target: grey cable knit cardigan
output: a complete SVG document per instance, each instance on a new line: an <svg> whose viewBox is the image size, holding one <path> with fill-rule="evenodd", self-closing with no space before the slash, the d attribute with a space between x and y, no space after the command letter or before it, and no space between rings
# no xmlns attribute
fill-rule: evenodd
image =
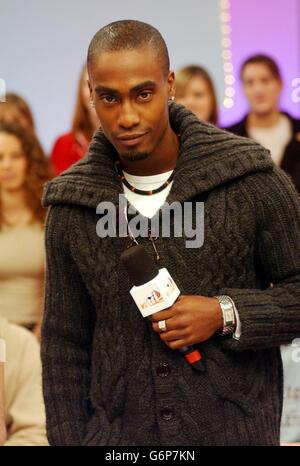
<svg viewBox="0 0 300 466"><path fill-rule="evenodd" d="M113 166L114 150L100 131L96 133L85 158L46 186L43 200L44 206L50 206L46 225L47 271L45 311L42 333L43 388L46 406L48 438L52 445L278 445L282 402L282 368L279 346L300 336L300 204L294 187L285 174L273 165L268 152L255 142L235 136L199 121L185 108L173 103L170 107L170 119L173 129L181 133L181 148L168 201L205 200L205 234L203 246L197 249L185 249L184 238L158 238L157 245L161 258L161 265L167 268L183 293L210 296L227 293L235 301L242 324L241 340L216 335L200 345L207 367L206 373L197 373L188 366L179 353L168 348L153 331L149 320L142 318L129 293L131 285L120 263L120 255L126 246L126 238L99 238L96 234L96 207L100 201L117 201L122 188ZM145 238L139 241L154 255L150 242Z"/></svg>

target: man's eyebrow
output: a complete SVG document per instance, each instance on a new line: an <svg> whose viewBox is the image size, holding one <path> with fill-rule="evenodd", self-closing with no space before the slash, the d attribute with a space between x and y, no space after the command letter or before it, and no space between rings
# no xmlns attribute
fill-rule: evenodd
<svg viewBox="0 0 300 466"><path fill-rule="evenodd" d="M104 93L104 92L107 93L118 94L118 91L111 88L99 85L97 87L96 85L95 91L97 94Z"/></svg>
<svg viewBox="0 0 300 466"><path fill-rule="evenodd" d="M142 89L149 88L153 89L158 86L156 84L154 81L149 80L144 82L143 82L135 86L130 90L133 91L138 91Z"/></svg>
<svg viewBox="0 0 300 466"><path fill-rule="evenodd" d="M148 80L137 85L130 89L130 92L136 92L142 89L149 88L153 89L158 86L156 84L154 81ZM98 85L97 87L96 85L95 91L97 94L104 93L118 94L120 93L116 90L115 89L104 86Z"/></svg>

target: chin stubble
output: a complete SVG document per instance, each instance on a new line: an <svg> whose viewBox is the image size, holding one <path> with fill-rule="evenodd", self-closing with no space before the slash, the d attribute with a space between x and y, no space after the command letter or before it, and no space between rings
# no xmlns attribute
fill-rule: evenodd
<svg viewBox="0 0 300 466"><path fill-rule="evenodd" d="M132 162L139 161L147 159L150 155L149 153L137 153L135 154L119 154L119 155L122 160Z"/></svg>

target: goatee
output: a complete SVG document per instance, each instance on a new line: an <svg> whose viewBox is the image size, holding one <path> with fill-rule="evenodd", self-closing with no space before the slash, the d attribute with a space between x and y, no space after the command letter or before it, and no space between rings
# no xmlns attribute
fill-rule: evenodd
<svg viewBox="0 0 300 466"><path fill-rule="evenodd" d="M146 152L142 152L140 153L135 153L129 154L131 153L123 154L119 154L120 159L131 162L139 161L147 159L150 155L150 154Z"/></svg>

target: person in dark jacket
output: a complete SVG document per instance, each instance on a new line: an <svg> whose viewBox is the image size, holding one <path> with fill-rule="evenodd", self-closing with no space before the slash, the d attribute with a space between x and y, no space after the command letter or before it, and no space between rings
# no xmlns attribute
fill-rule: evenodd
<svg viewBox="0 0 300 466"><path fill-rule="evenodd" d="M47 269L46 299L42 335L43 388L46 408L48 438L51 445L182 445L278 445L283 394L281 361L279 345L300 335L300 203L296 190L282 170L274 165L267 150L249 139L237 137L201 121L186 108L173 102L175 79L169 68L168 52L164 40L155 28L140 21L124 20L109 24L96 33L89 46L88 59L90 93L102 127L95 134L86 157L46 185L42 204L49 207L46 228ZM187 248L188 229L181 235L173 231L179 217L170 215L170 235L160 229L155 242L151 234L136 238L160 268L166 267L182 293L172 306L148 319L142 317L130 295L131 282L119 257L134 239L132 229L125 235L118 234L120 225L116 224L115 234L100 235L98 226L105 209L112 205L120 215L119 200L125 194L129 209L138 206L139 219L160 221L163 203L184 209L187 203L192 209L188 227L197 226L192 235L200 233L198 204L204 203L204 241ZM202 354L206 371L196 372L184 359L177 349L194 344Z"/></svg>
<svg viewBox="0 0 300 466"><path fill-rule="evenodd" d="M245 95L249 103L250 109L249 113L240 121L227 128L228 131L243 137L251 137L271 151L273 161L290 175L299 193L300 191L300 120L293 117L289 114L280 110L279 105L279 100L283 85L280 70L277 64L271 57L263 55L256 55L247 59L243 64L241 70L241 78Z"/></svg>

